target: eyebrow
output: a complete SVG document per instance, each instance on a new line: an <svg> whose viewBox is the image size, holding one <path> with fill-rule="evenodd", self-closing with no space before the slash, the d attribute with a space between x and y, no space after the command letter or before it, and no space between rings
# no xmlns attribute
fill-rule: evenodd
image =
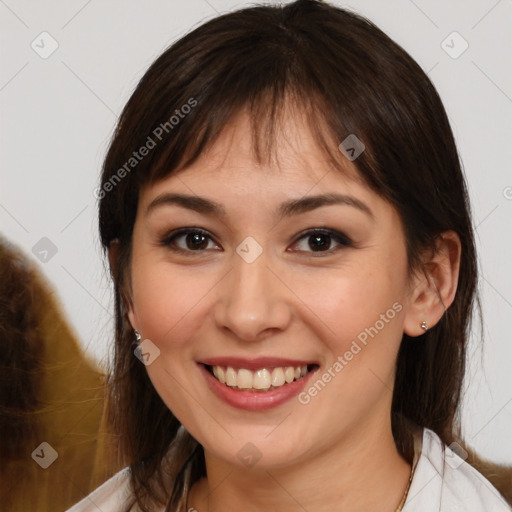
<svg viewBox="0 0 512 512"><path fill-rule="evenodd" d="M287 201L281 204L277 210L277 214L282 218L300 214L325 206L339 204L353 207L363 212L373 218L374 216L372 210L362 201L352 196L341 194L324 194L320 195L308 196ZM226 211L222 205L212 200L197 196L173 193L165 193L154 199L148 206L146 210L146 216L150 214L156 208L168 205L177 205L197 212L222 218L226 217Z"/></svg>

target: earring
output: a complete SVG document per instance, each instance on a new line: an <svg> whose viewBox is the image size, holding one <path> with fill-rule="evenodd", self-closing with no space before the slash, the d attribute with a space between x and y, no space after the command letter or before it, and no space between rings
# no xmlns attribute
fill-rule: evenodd
<svg viewBox="0 0 512 512"><path fill-rule="evenodd" d="M141 340L141 333L136 330L134 330L135 338L134 344L137 345L139 345Z"/></svg>
<svg viewBox="0 0 512 512"><path fill-rule="evenodd" d="M421 324L421 328L426 332L428 329L427 323L424 320Z"/></svg>

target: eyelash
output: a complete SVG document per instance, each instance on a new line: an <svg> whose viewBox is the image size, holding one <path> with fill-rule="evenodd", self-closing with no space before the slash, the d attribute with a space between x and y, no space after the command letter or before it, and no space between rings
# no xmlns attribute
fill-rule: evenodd
<svg viewBox="0 0 512 512"><path fill-rule="evenodd" d="M331 241L340 244L336 247L323 251L298 251L301 252L308 252L316 257L320 257L324 255L329 255L343 248L354 247L353 242L343 233L332 229L324 228L315 228L304 231L297 236L292 245L296 244L303 239L317 235L330 237ZM218 245L208 232L201 228L193 227L181 228L168 234L160 241L160 245L167 247L173 251L184 254L184 253L192 255L195 253L204 253L207 249L192 250L188 249L184 249L173 245L179 237L190 234L198 234L203 235Z"/></svg>

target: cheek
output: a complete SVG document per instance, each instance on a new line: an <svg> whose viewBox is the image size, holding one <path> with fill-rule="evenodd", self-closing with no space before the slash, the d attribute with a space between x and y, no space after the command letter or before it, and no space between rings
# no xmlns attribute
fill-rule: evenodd
<svg viewBox="0 0 512 512"><path fill-rule="evenodd" d="M294 281L301 284L297 294L304 302L315 316L325 325L338 342L356 337L359 333L372 326L378 321L378 327L382 327L380 319L381 315L394 320L399 306L392 307L396 303L401 304L404 293L405 283L404 275L397 271L390 271L389 267L382 265L371 267L371 263L365 265L362 261L359 265L337 272L330 272L329 279L303 278ZM342 349L344 343L340 343Z"/></svg>
<svg viewBox="0 0 512 512"><path fill-rule="evenodd" d="M398 258L372 258L370 254L368 258L360 258L348 268L331 273L327 284L320 289L317 283L302 281L302 291L305 303L314 314L311 318L318 337L328 349L330 357L325 360L324 374L330 368L332 372L324 378L331 379L334 374L332 390L318 401L318 406L323 402L328 409L329 399L344 403L358 403L361 408L373 403L393 386L395 363L403 332L403 303L407 282L406 260Z"/></svg>
<svg viewBox="0 0 512 512"><path fill-rule="evenodd" d="M186 341L194 325L198 323L193 321L194 316L200 310L199 305L208 288L206 283L196 275L182 269L178 272L169 265L156 262L139 262L135 259L132 271L132 283L134 307L141 331L144 337L148 338L162 348L178 347Z"/></svg>
<svg viewBox="0 0 512 512"><path fill-rule="evenodd" d="M194 389L194 383L187 382L188 393L183 392L188 373L194 370L193 346L190 342L202 321L200 317L203 313L201 307L201 301L208 290L207 283L183 269L177 271L168 264L153 260L139 261L134 257L132 269L132 279L133 301L142 335L156 345L160 351L159 356L146 369L156 391L176 417L184 424L194 424L192 412L194 403L190 402L190 394L197 397L198 391Z"/></svg>

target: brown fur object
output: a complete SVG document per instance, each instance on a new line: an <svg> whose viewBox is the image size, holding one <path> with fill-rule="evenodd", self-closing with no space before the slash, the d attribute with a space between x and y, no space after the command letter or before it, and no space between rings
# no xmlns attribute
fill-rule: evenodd
<svg viewBox="0 0 512 512"><path fill-rule="evenodd" d="M18 250L4 239L0 238L0 383L0 503L4 512L47 511L58 512L66 509L87 494L116 469L104 463L103 454L97 454L98 443L105 443L99 433L104 401L103 381L104 377L95 365L85 359L79 348L76 337L65 320L56 297L34 264ZM43 442L47 442L59 455L47 469L38 466L31 454Z"/></svg>
<svg viewBox="0 0 512 512"><path fill-rule="evenodd" d="M468 454L467 462L469 463L490 481L493 485L502 495L507 502L512 506L512 466L500 465L484 459L478 455L471 448L465 447Z"/></svg>

